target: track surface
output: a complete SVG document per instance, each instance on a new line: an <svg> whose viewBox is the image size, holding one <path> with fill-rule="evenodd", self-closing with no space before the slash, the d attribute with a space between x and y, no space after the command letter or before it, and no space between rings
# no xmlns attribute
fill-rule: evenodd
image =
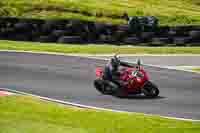
<svg viewBox="0 0 200 133"><path fill-rule="evenodd" d="M147 99L143 97L134 97L130 99L120 99L109 96L103 96L96 91L93 86L93 79L95 78L94 71L95 67L104 65L106 61L85 58L55 55L18 53L12 52L13 53L0 52L0 88L8 88L48 97L66 101L78 103L87 105L119 110L157 114L168 116L172 116L185 118L200 119L200 74L158 68L145 66L145 67L151 76L152 80L160 87L160 97L155 99Z"/></svg>
<svg viewBox="0 0 200 133"><path fill-rule="evenodd" d="M138 58L142 60L143 63L144 61L144 64L149 64L163 66L200 66L200 55L190 55L186 56L180 55L182 56L178 55L170 55L162 56L158 55L148 56L141 56L135 55L137 56L127 56L121 57L122 60L127 61L135 62ZM110 56L104 56L106 57L99 56L99 58L107 58Z"/></svg>

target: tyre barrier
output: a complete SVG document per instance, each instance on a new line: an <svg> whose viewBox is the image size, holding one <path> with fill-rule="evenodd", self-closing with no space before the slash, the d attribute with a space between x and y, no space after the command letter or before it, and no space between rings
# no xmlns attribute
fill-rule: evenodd
<svg viewBox="0 0 200 133"><path fill-rule="evenodd" d="M119 43L122 42L126 37L130 37L130 35L128 36L127 32L125 31L117 30L113 36L113 37L117 40L115 41Z"/></svg>
<svg viewBox="0 0 200 133"><path fill-rule="evenodd" d="M30 34L25 36L26 35L19 34L14 35L11 39L12 40L16 41L14 40L21 41L29 41L33 38L32 37Z"/></svg>
<svg viewBox="0 0 200 133"><path fill-rule="evenodd" d="M129 30L129 26L125 24L121 24L117 25L117 30L122 31L128 32Z"/></svg>
<svg viewBox="0 0 200 133"><path fill-rule="evenodd" d="M138 45L136 44L141 43L141 41L138 37L128 37L124 39L123 42L125 44L129 44Z"/></svg>
<svg viewBox="0 0 200 133"><path fill-rule="evenodd" d="M19 23L23 23L28 24L26 23L33 25L31 26L35 29L41 29L42 26L45 22L45 20L35 19L29 19L23 18L25 19L21 19L20 18Z"/></svg>
<svg viewBox="0 0 200 133"><path fill-rule="evenodd" d="M30 23L17 23L13 25L15 26L12 28L18 32L22 33L26 33L33 30L34 28L34 26Z"/></svg>
<svg viewBox="0 0 200 133"><path fill-rule="evenodd" d="M44 35L41 36L37 37L39 38L34 38L33 41L40 42L56 42L57 40L58 39L53 36L52 36L48 35L50 36Z"/></svg>
<svg viewBox="0 0 200 133"><path fill-rule="evenodd" d="M156 29L155 36L157 37L159 37L164 38L162 37L166 38L164 37L169 37L169 35L170 27L168 26L161 26L163 27L159 27Z"/></svg>
<svg viewBox="0 0 200 133"><path fill-rule="evenodd" d="M173 38L173 43L177 45L175 46L186 46L187 43L189 43L191 38L189 37L177 37Z"/></svg>
<svg viewBox="0 0 200 133"><path fill-rule="evenodd" d="M71 32L67 30L55 30L53 31L52 31L51 35L55 37L59 37L58 38L61 36L66 36L71 34Z"/></svg>
<svg viewBox="0 0 200 133"><path fill-rule="evenodd" d="M157 26L158 24L156 18L152 17L135 17L129 22L133 24L117 24L95 22L76 20L78 19L55 19L51 20L33 19L22 18L8 17L0 17L0 39L13 40L30 41L47 42L70 43L109 43L118 45L122 45L127 44L136 45L141 43L150 46L164 46L170 44L174 44L174 46L186 46L186 44L192 46L198 46L200 43L200 25L172 26ZM145 25L137 27L134 23L139 24L139 21ZM151 22L148 20L152 20Z"/></svg>
<svg viewBox="0 0 200 133"><path fill-rule="evenodd" d="M12 25L11 26L18 22L20 20L18 18L12 17L0 17L0 25L4 25L6 28L8 25Z"/></svg>
<svg viewBox="0 0 200 133"><path fill-rule="evenodd" d="M190 37L195 38L200 38L200 30L198 31L193 31L195 30L189 32Z"/></svg>
<svg viewBox="0 0 200 133"><path fill-rule="evenodd" d="M57 41L59 43L83 43L84 42L80 36L64 36L60 37Z"/></svg>
<svg viewBox="0 0 200 133"><path fill-rule="evenodd" d="M152 38L151 42L151 46L165 46L163 45L168 44L172 43L172 39L167 37L161 37L163 38L159 37L161 38L153 37L155 38Z"/></svg>
<svg viewBox="0 0 200 133"><path fill-rule="evenodd" d="M143 32L140 34L140 38L146 42L148 42L155 36L155 32Z"/></svg>

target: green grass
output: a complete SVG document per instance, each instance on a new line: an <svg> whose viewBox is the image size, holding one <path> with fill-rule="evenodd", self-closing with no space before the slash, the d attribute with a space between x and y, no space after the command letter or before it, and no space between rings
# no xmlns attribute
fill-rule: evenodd
<svg viewBox="0 0 200 133"><path fill-rule="evenodd" d="M121 23L126 21L119 18L125 12L132 16L150 15L157 16L160 20L161 24L168 24L172 25L177 24L200 24L200 2L197 0L125 0L66 0L2 0L0 3L0 15L13 16L25 17L40 18L80 18L86 20L92 20L112 22L117 23ZM118 19L113 19L116 17Z"/></svg>
<svg viewBox="0 0 200 133"><path fill-rule="evenodd" d="M135 132L140 133L187 133L200 133L200 122L192 122L173 120L168 119L157 116L146 116L141 113L117 113L105 111L101 111L88 109L84 109L68 106L62 105L40 100L35 98L24 96L9 96L5 97L0 97L0 132L3 133L45 133L43 132L50 133L131 133Z"/></svg>
<svg viewBox="0 0 200 133"><path fill-rule="evenodd" d="M79 45L62 44L48 43L26 42L18 42L12 41L0 40L0 50L22 50L26 51L49 52L69 53L73 53L90 54L108 54L112 53L127 54L200 54L200 47L148 47L128 46L124 46L104 45Z"/></svg>
<svg viewBox="0 0 200 133"><path fill-rule="evenodd" d="M200 72L200 67L196 68L191 69L194 71Z"/></svg>

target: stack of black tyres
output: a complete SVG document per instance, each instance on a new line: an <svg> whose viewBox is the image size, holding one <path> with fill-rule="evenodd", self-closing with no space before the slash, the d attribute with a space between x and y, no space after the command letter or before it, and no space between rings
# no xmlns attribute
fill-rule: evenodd
<svg viewBox="0 0 200 133"><path fill-rule="evenodd" d="M55 29L53 32L54 36L57 36L58 37L57 40L58 43L83 43L84 39L83 40L84 36L84 30L85 32L84 25L85 27L84 23L79 20L69 20L68 23L65 23L64 30L57 31L60 29Z"/></svg>
<svg viewBox="0 0 200 133"><path fill-rule="evenodd" d="M153 37L152 37L150 45L153 46L163 46L167 44L172 43L172 41L171 36L170 38L168 34L170 30L170 27L166 26L160 26L162 27L158 27L155 32L155 36Z"/></svg>
<svg viewBox="0 0 200 133"><path fill-rule="evenodd" d="M100 37L99 40L100 42L105 43L116 44L118 41L117 37L116 39L118 33L116 32L118 28L117 25L114 25L110 23L105 23L100 25L103 27L100 28L96 27L97 31L97 35L98 33Z"/></svg>
<svg viewBox="0 0 200 133"><path fill-rule="evenodd" d="M36 40L36 41L43 42L56 42L58 38L56 35L53 34L55 34L54 31L59 30L61 30L65 28L65 23L69 22L67 20L63 20L59 19L60 20L46 20L41 26L41 33L37 39Z"/></svg>
<svg viewBox="0 0 200 133"><path fill-rule="evenodd" d="M155 32L158 26L158 19L152 16L137 16L139 17L133 16L135 17L130 17L129 20L128 24L129 26L129 32L130 34L134 34L134 36L132 35L133 36L129 36L124 40L125 42L126 43L133 42L134 44L141 43L147 43L151 42L152 38L155 36Z"/></svg>
<svg viewBox="0 0 200 133"><path fill-rule="evenodd" d="M27 41L31 40L32 34L32 32L34 28L32 24L30 23L23 22L19 22L15 24L13 28L14 32L12 38L15 40Z"/></svg>
<svg viewBox="0 0 200 133"><path fill-rule="evenodd" d="M200 46L200 26L198 25L194 25L193 27L192 25L190 32L189 30L189 34L191 38L191 43L192 41L191 45L194 46Z"/></svg>
<svg viewBox="0 0 200 133"><path fill-rule="evenodd" d="M171 46L200 46L200 26L196 25L178 26L158 26L158 21L155 17L149 16L145 16L143 17L133 17L130 19L128 24L121 24L117 25L109 23L105 23L84 21L73 19L64 19L50 20L30 19L10 17L0 17L0 39L12 40L27 41L47 42L70 43L78 44L93 43L103 43L119 45L129 44L132 45L137 45L144 44L150 46L165 46L169 44L174 44Z"/></svg>
<svg viewBox="0 0 200 133"><path fill-rule="evenodd" d="M0 22L0 39L9 39L7 40L12 39L12 35L13 36L16 34L13 28L14 24L18 22L19 20L17 18L11 17L1 17Z"/></svg>
<svg viewBox="0 0 200 133"><path fill-rule="evenodd" d="M123 41L127 41L126 40L129 36L129 26L124 24L119 24L121 25L117 25L116 30L114 37L116 38L116 42L119 44L121 44L126 43Z"/></svg>

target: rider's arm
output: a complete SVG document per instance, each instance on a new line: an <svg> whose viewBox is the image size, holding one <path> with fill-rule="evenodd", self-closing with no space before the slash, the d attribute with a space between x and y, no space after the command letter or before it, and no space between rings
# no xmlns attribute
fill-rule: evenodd
<svg viewBox="0 0 200 133"><path fill-rule="evenodd" d="M120 65L126 67L135 67L135 66L130 64L130 63L120 61Z"/></svg>

